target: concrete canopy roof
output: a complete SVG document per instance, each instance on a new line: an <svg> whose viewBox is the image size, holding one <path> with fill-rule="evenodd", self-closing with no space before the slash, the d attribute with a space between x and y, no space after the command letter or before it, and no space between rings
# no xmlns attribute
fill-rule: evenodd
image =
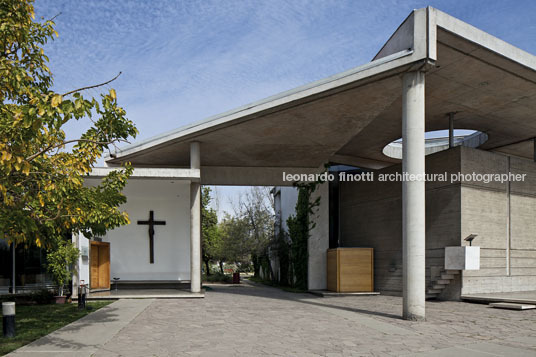
<svg viewBox="0 0 536 357"><path fill-rule="evenodd" d="M111 167L128 161L139 167L189 167L189 143L196 140L201 143L201 167L240 167L247 168L270 167L317 168L328 162L357 166L374 169L388 166L400 161L386 156L381 152L384 146L401 137L402 83L401 78L405 72L419 69L426 72L426 131L448 129L448 112L457 112L454 123L456 129L472 129L486 133L489 139L480 148L531 158L534 153L532 138L536 137L536 57L434 8L426 8L413 11L370 63L314 83L266 99L121 149L106 161Z"/></svg>

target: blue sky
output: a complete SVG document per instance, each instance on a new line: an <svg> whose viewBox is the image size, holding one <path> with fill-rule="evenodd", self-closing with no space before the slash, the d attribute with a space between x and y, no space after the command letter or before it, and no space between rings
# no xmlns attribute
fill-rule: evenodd
<svg viewBox="0 0 536 357"><path fill-rule="evenodd" d="M102 82L115 76L120 70L124 74L110 86L117 90L119 101L140 131L138 141L230 109L348 69L370 61L383 44L412 10L431 5L531 53L536 53L536 0L505 1L333 1L329 0L291 1L266 0L262 1L209 1L119 0L111 1L37 0L35 4L37 15L50 18L61 12L56 20L59 37L46 48L55 78L55 89L60 92ZM231 210L227 199L236 195L240 188L219 190L221 210ZM85 124L77 123L68 127L68 134L73 137L84 130ZM99 90L90 90L88 95L98 96Z"/></svg>

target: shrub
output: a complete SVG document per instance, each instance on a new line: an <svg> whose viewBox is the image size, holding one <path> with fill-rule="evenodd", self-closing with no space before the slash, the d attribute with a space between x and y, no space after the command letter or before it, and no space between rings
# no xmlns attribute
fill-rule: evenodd
<svg viewBox="0 0 536 357"><path fill-rule="evenodd" d="M44 288L42 289L30 292L18 293L14 295L13 294L5 295L0 296L0 302L14 302L18 305L51 304L54 300L54 292Z"/></svg>
<svg viewBox="0 0 536 357"><path fill-rule="evenodd" d="M31 300L36 302L35 303L39 305L52 303L54 300L54 293L51 291L47 289L42 289L32 292L30 295Z"/></svg>
<svg viewBox="0 0 536 357"><path fill-rule="evenodd" d="M64 285L72 278L71 266L75 263L79 256L79 250L70 242L62 242L60 241L56 247L50 249L47 256L48 264L47 268L52 275L57 285L58 285L59 295L63 297Z"/></svg>
<svg viewBox="0 0 536 357"><path fill-rule="evenodd" d="M212 274L208 276L204 276L203 279L205 282L209 282L213 283L215 282L226 283L232 283L232 276L224 274L220 273L222 272L218 272Z"/></svg>

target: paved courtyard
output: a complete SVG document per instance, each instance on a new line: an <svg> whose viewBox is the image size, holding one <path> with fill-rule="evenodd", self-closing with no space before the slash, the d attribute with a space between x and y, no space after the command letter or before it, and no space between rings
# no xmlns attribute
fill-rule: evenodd
<svg viewBox="0 0 536 357"><path fill-rule="evenodd" d="M536 310L516 311L493 309L486 305L455 302L427 302L427 321L423 323L400 320L402 298L385 296L368 296L323 298L305 294L295 294L264 286L242 284L238 286L218 286L208 291L205 299L121 300L105 308L102 322L95 315L80 339L92 340L88 329L99 330L102 342L95 340L84 348L84 342L79 341L71 346L65 333L35 342L16 354L36 356L38 351L52 355L137 356L166 356L189 355L224 356L288 355L357 356L421 355L426 356L536 356ZM125 319L122 329L113 321ZM108 329L106 319L113 324Z"/></svg>

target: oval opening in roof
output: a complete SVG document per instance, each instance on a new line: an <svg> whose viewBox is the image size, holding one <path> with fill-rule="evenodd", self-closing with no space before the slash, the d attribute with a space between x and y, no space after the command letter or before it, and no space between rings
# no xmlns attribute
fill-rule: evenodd
<svg viewBox="0 0 536 357"><path fill-rule="evenodd" d="M482 132L468 129L454 129L454 146L465 146L475 148L480 146L488 140L488 135ZM449 134L448 130L440 130L436 131L425 132L425 155L426 155L445 150L449 148ZM403 147L402 138L393 141L385 146L382 151L383 154L391 158L402 159L402 153Z"/></svg>

